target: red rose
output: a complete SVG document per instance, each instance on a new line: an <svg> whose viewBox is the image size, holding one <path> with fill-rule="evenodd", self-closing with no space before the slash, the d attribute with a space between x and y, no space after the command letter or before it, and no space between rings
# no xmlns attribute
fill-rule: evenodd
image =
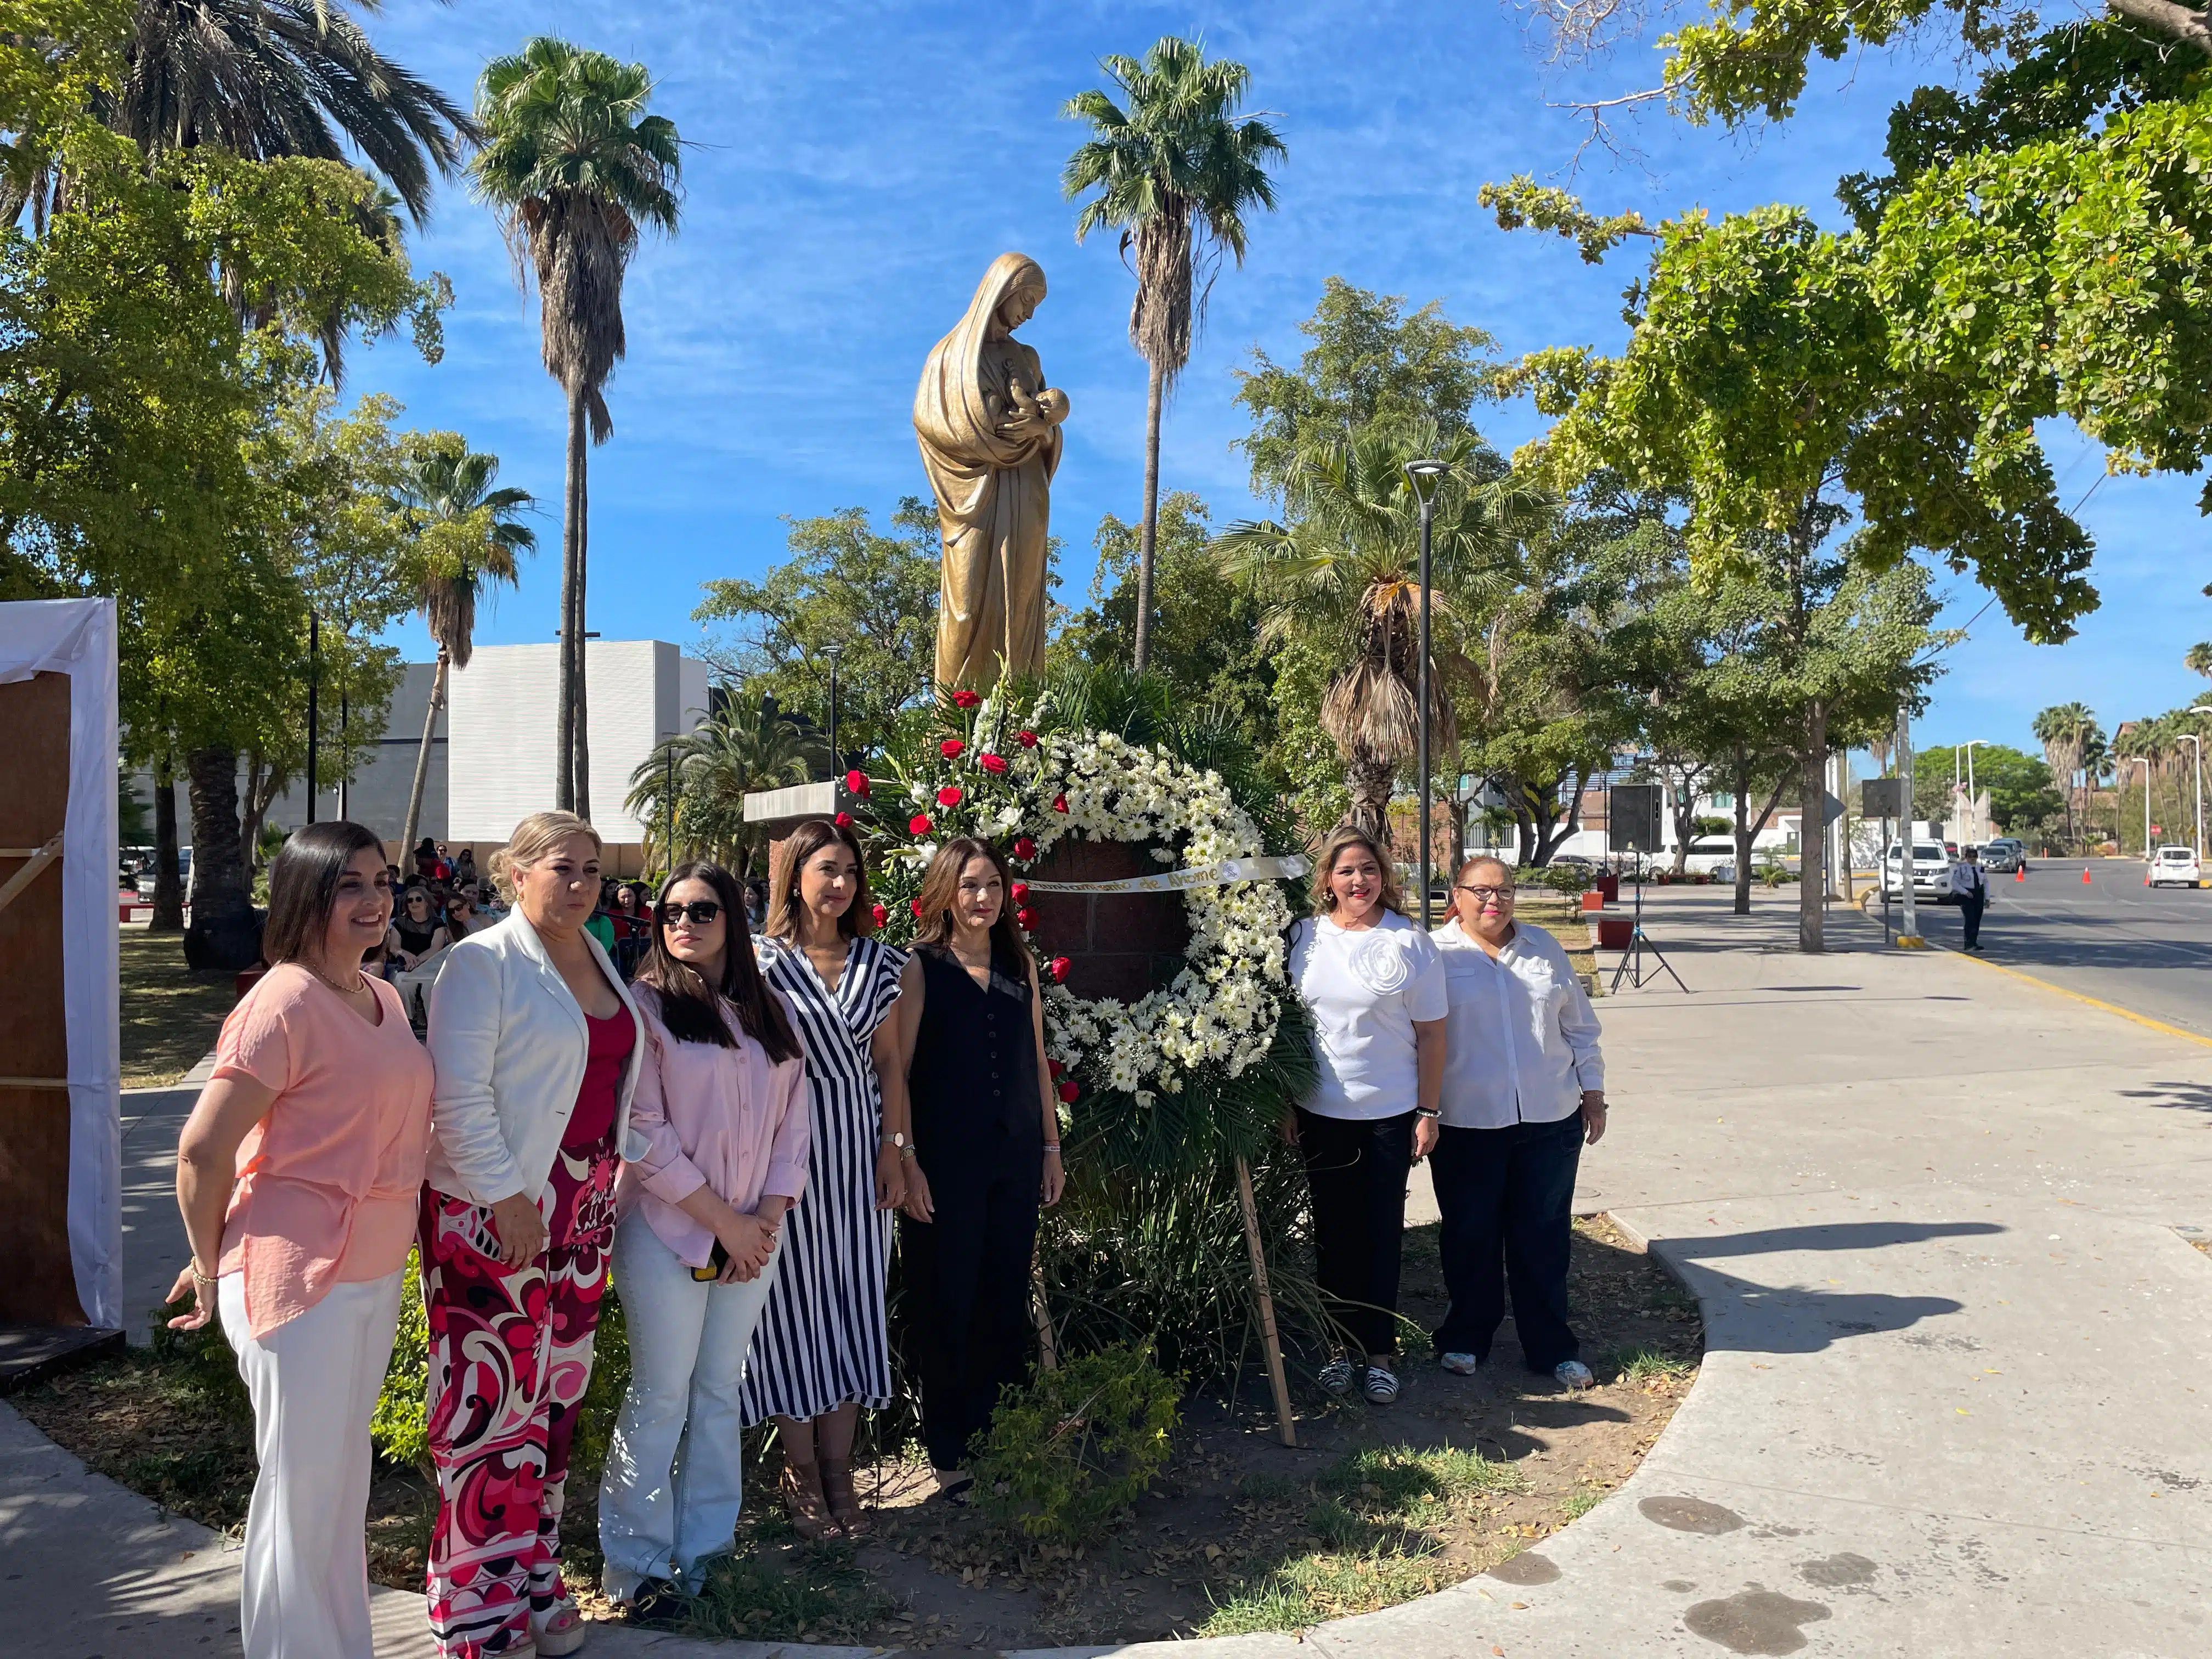
<svg viewBox="0 0 2212 1659"><path fill-rule="evenodd" d="M1066 797L1064 793L1055 796L1052 807L1054 811L1065 814L1069 811Z"/></svg>
<svg viewBox="0 0 2212 1659"><path fill-rule="evenodd" d="M1047 1063L1049 1077L1057 1080L1062 1074L1065 1069L1061 1063L1054 1059L1048 1058Z"/></svg>
<svg viewBox="0 0 2212 1659"><path fill-rule="evenodd" d="M939 744L940 755L948 759L957 758L966 749L963 742L956 738L948 738Z"/></svg>
<svg viewBox="0 0 2212 1659"><path fill-rule="evenodd" d="M1060 1100L1065 1103L1073 1103L1079 1097L1079 1090L1073 1079L1063 1079L1058 1085L1057 1091Z"/></svg>
<svg viewBox="0 0 2212 1659"><path fill-rule="evenodd" d="M888 921L890 914L886 907L878 902L872 906L872 914L874 925L878 928L884 927Z"/></svg>
<svg viewBox="0 0 2212 1659"><path fill-rule="evenodd" d="M845 784L848 792L862 799L869 798L871 789L870 781L865 772L856 769L848 771L845 779Z"/></svg>
<svg viewBox="0 0 2212 1659"><path fill-rule="evenodd" d="M909 819L909 830L912 835L920 836L928 835L934 827L932 819L926 814L917 814Z"/></svg>
<svg viewBox="0 0 2212 1659"><path fill-rule="evenodd" d="M850 812L841 811L835 814L833 822L836 827L842 829L850 829L854 821Z"/></svg>
<svg viewBox="0 0 2212 1659"><path fill-rule="evenodd" d="M978 764L986 773L994 775L1005 775L1009 769L1007 761L1002 757L994 753L986 752L979 757Z"/></svg>
<svg viewBox="0 0 2212 1659"><path fill-rule="evenodd" d="M979 693L970 690L960 690L953 692L953 700L956 707L963 710L971 709L978 705L981 700Z"/></svg>
<svg viewBox="0 0 2212 1659"><path fill-rule="evenodd" d="M1018 740L1024 748L1036 748L1040 739L1035 732L1024 729L1018 733Z"/></svg>
<svg viewBox="0 0 2212 1659"><path fill-rule="evenodd" d="M1010 897L1018 906L1025 904L1029 896L1030 890L1029 884L1025 882L1015 881L1009 889Z"/></svg>
<svg viewBox="0 0 2212 1659"><path fill-rule="evenodd" d="M1018 910L1016 919L1019 926L1025 931L1033 931L1036 924L1036 915L1033 909L1024 906Z"/></svg>
<svg viewBox="0 0 2212 1659"><path fill-rule="evenodd" d="M909 901L910 908L915 919L920 921L923 917L923 909L918 896Z"/></svg>
<svg viewBox="0 0 2212 1659"><path fill-rule="evenodd" d="M1071 964L1070 958L1063 956L1053 958L1047 963L1047 971L1054 983L1065 983Z"/></svg>
<svg viewBox="0 0 2212 1659"><path fill-rule="evenodd" d="M957 807L964 798L963 791L957 787L945 786L937 792L936 799L940 807L948 809Z"/></svg>
<svg viewBox="0 0 2212 1659"><path fill-rule="evenodd" d="M1015 859L1026 863L1035 859L1038 854L1036 845L1032 838L1026 835L1016 839L1012 850Z"/></svg>

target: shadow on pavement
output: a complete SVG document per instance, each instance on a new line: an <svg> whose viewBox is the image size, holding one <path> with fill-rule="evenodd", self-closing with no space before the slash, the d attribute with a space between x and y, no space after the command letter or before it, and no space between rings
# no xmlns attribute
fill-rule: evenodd
<svg viewBox="0 0 2212 1659"><path fill-rule="evenodd" d="M1869 1221L1783 1228L1714 1237L1654 1240L1654 1247L1666 1246L1670 1253L1695 1262L1712 1258L1771 1254L1809 1249L1858 1250L1926 1242L1934 1238L1994 1235L2008 1230L1999 1224L1983 1222L1926 1223Z"/></svg>
<svg viewBox="0 0 2212 1659"><path fill-rule="evenodd" d="M2176 1081L2154 1083L2147 1088L2122 1090L2116 1091L2124 1098L2143 1101L2155 1108L2212 1113L2212 1086L2202 1083Z"/></svg>

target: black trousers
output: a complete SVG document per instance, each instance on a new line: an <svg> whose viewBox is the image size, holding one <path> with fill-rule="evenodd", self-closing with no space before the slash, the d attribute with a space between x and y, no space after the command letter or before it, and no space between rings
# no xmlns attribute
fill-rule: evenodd
<svg viewBox="0 0 2212 1659"><path fill-rule="evenodd" d="M1964 927L1964 944L1972 948L1978 944L1978 935L1987 902L1985 894L1970 893L1960 896L1960 904Z"/></svg>
<svg viewBox="0 0 2212 1659"><path fill-rule="evenodd" d="M1411 1164L1415 1115L1411 1111L1383 1120L1352 1121L1318 1115L1301 1108L1297 1112L1300 1147L1310 1180L1317 1282L1327 1308L1364 1354L1385 1355L1397 1352L1396 1321L1407 1183Z"/></svg>
<svg viewBox="0 0 2212 1659"><path fill-rule="evenodd" d="M1027 1382L1036 1344L1030 1309L1031 1268L1040 1210L1040 1155L1000 1158L996 1170L976 1170L945 1158L927 1168L935 1219L923 1224L901 1215L900 1237L908 1351L919 1373L922 1437L933 1467L950 1470L967 1464L970 1441L987 1427L1003 1388Z"/></svg>
<svg viewBox="0 0 2212 1659"><path fill-rule="evenodd" d="M1569 1323L1566 1285L1571 1232L1571 1203L1583 1139L1583 1121L1578 1112L1556 1123L1524 1123L1492 1130L1444 1127L1429 1163L1441 1215L1440 1254L1451 1305L1434 1339L1438 1352L1467 1352L1486 1360L1504 1311L1504 1286L1510 1284L1514 1316L1524 1357L1531 1370L1548 1373L1564 1360L1579 1358L1577 1340Z"/></svg>

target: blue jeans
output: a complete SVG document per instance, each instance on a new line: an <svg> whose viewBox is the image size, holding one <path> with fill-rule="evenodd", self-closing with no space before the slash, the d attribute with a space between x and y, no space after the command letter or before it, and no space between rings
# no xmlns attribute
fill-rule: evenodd
<svg viewBox="0 0 2212 1659"><path fill-rule="evenodd" d="M1566 1285L1571 1234L1571 1205L1584 1129L1577 1111L1554 1123L1521 1123L1495 1130L1443 1127L1430 1161L1441 1218L1439 1249L1451 1306L1433 1338L1439 1352L1467 1352L1486 1360L1504 1311L1504 1291L1509 1284L1515 1320L1525 1359L1534 1370L1548 1373L1565 1360L1579 1358L1577 1340L1569 1323Z"/></svg>
<svg viewBox="0 0 2212 1659"><path fill-rule="evenodd" d="M611 1267L627 1322L632 1374L607 1454L599 1500L599 1532L605 1563L602 1585L616 1600L628 1600L647 1578L672 1578L696 1593L705 1559L730 1551L742 1502L741 1383L750 1340L780 1266L781 1243L756 1280L727 1285L693 1280L690 1268L661 1240L641 1211L634 1211L617 1228Z"/></svg>

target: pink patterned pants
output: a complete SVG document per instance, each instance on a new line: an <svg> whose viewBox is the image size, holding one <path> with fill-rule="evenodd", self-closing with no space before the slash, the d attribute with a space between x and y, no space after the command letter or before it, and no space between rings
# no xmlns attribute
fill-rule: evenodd
<svg viewBox="0 0 2212 1659"><path fill-rule="evenodd" d="M513 1270L501 1265L490 1210L424 1188L419 1237L429 1345L428 1437L440 1485L440 1504L429 1546L426 1588L432 1633L444 1659L483 1659L516 1650L530 1638L530 1613L545 1613L567 1595L559 1565L559 1530L576 1414L588 1382L615 1217L613 1191L617 1163L611 1141L592 1148L560 1150L541 1208L549 1210L550 1245L533 1262Z"/></svg>

